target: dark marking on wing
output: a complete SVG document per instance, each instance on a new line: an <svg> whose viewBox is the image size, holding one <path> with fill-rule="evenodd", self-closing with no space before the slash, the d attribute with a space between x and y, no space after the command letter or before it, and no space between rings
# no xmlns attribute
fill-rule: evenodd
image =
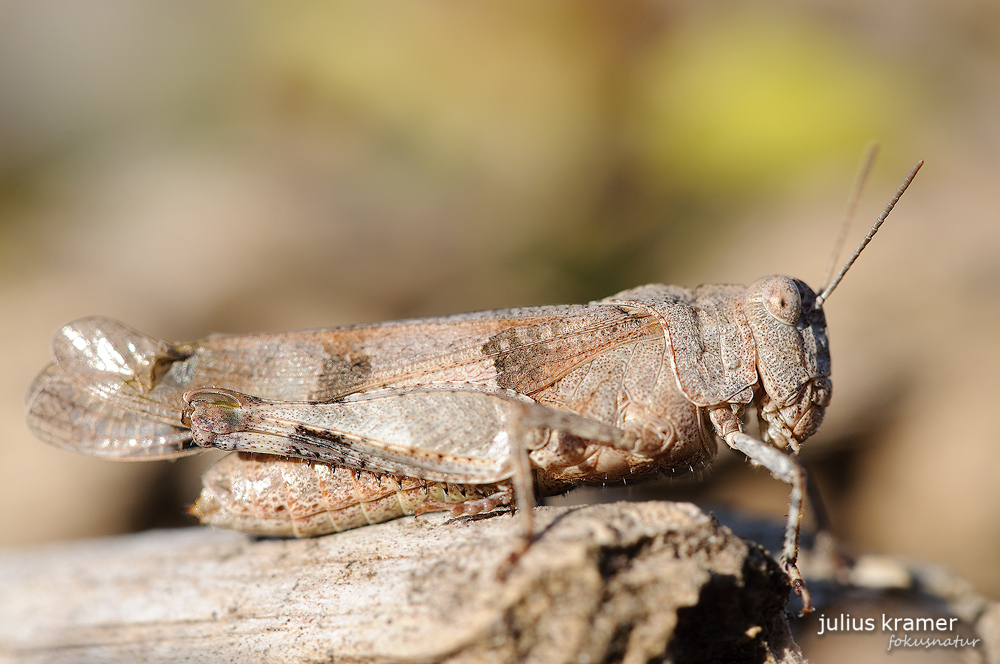
<svg viewBox="0 0 1000 664"><path fill-rule="evenodd" d="M498 386L527 395L531 395L549 386L574 369L607 349L651 336L662 335L662 330L649 316L628 314L610 308L601 312L595 312L594 317L581 327L578 322L554 318L529 326L521 326L501 331L489 338L482 348L483 354L494 358Z"/></svg>
<svg viewBox="0 0 1000 664"><path fill-rule="evenodd" d="M538 343L550 337L545 335L540 327L518 327L499 332L491 337L482 347L482 353L487 356L493 356L498 383L501 387L524 393L524 386L536 384L543 381L548 370L555 363L562 363L563 358L559 356L559 349L550 344Z"/></svg>
<svg viewBox="0 0 1000 664"><path fill-rule="evenodd" d="M329 398L330 393L337 393L343 390L345 386L364 384L372 374L373 370L371 357L355 345L348 350L341 353L333 352L324 363L324 369L318 377L317 391L310 395L309 400L319 400Z"/></svg>

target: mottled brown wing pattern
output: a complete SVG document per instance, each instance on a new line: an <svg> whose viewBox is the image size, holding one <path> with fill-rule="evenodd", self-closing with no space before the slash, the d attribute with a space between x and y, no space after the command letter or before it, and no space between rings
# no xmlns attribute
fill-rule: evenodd
<svg viewBox="0 0 1000 664"><path fill-rule="evenodd" d="M463 383L530 394L547 387L604 350L659 333L652 318L605 306L562 306L519 309L376 325L248 336L214 335L199 342L172 344L148 337L116 321L101 317L82 318L59 329L52 341L53 365L38 379L50 388L30 390L27 399L28 423L40 438L64 447L72 437L76 451L127 459L130 449L147 451L142 458L180 453L190 448L184 429L179 429L185 391L205 387L225 388L277 401L313 402L327 401L380 388ZM108 437L106 419L118 423L118 434Z"/></svg>

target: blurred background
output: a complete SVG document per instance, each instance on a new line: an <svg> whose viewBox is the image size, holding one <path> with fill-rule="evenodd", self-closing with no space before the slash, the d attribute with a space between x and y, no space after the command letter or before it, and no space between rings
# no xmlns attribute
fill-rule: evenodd
<svg viewBox="0 0 1000 664"><path fill-rule="evenodd" d="M48 359L48 340L60 324L100 312L162 339L192 340L214 331L239 333L349 324L513 306L590 301L642 283L749 283L768 273L789 274L821 287L858 163L871 139L883 146L846 243L853 248L918 157L928 162L884 229L827 305L836 389L825 427L803 450L828 502L836 532L858 551L883 551L948 564L986 594L1000 597L1000 431L994 426L1000 364L1000 194L1000 4L986 0L944 3L823 0L709 4L680 1L296 4L37 0L1 0L0 19L0 413L7 423L0 447L0 545L10 547L185 523L207 459L118 465L53 449L32 438L23 422L23 392ZM698 485L639 487L634 495L684 496L779 518L786 512L788 488L742 462L724 459Z"/></svg>

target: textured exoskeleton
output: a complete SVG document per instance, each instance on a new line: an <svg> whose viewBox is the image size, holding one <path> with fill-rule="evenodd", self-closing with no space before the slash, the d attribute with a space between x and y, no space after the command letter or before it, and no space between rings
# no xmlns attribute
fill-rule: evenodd
<svg viewBox="0 0 1000 664"><path fill-rule="evenodd" d="M27 396L28 423L40 438L64 448L114 459L155 459L191 453L209 447L281 458L229 456L206 476L206 487L195 510L204 521L255 533L319 534L416 511L408 495L424 490L419 508L473 512L516 501L529 529L533 496L560 492L576 485L629 480L658 473L687 474L711 462L719 438L792 486L783 560L790 578L810 608L796 564L806 476L796 457L800 444L818 429L831 396L830 356L822 305L914 175L915 168L854 256L819 297L804 282L784 276L767 276L748 286L710 285L691 290L662 284L639 287L590 304L524 308L360 326L272 334L211 336L199 342L174 344L154 339L106 317L84 318L62 327L52 339L52 362L36 379ZM341 511L388 498L396 507L360 510L371 516L340 519ZM744 408L754 407L761 426L759 439L743 431ZM347 501L327 500L333 494L348 495Z"/></svg>
<svg viewBox="0 0 1000 664"><path fill-rule="evenodd" d="M61 446L111 458L155 458L191 452L206 447L295 457L394 476L465 485L508 485L517 475L518 449L529 455L531 475L521 481L546 495L580 484L626 480L665 471L681 475L702 467L714 456L716 435L793 485L793 503L800 504L804 477L790 454L817 428L830 397L830 362L822 310L814 308L815 294L802 282L784 277L767 277L750 286L704 286L694 290L656 285L640 287L588 305L527 308L367 326L254 336L214 336L195 343L169 345L105 318L83 318L60 329L52 343L53 363L38 378L29 395L29 423L41 437ZM742 433L741 415L746 405L757 407L767 445ZM242 516L229 524L244 530L272 533L273 525L256 528ZM199 511L216 523L228 523L218 507ZM300 463L296 474L324 472ZM427 507L444 507L446 502L430 500Z"/></svg>

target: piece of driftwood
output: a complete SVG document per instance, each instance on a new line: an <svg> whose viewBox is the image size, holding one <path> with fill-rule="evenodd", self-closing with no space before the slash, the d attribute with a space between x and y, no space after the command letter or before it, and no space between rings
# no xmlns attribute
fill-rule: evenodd
<svg viewBox="0 0 1000 664"><path fill-rule="evenodd" d="M784 609L788 594L787 579L772 558L690 504L651 502L537 509L538 540L502 581L496 573L515 545L518 525L509 513L450 519L442 513L404 519L312 540L257 540L237 533L195 528L68 543L0 554L0 657L19 662L547 662L674 661L801 662L801 655L790 637Z"/></svg>

